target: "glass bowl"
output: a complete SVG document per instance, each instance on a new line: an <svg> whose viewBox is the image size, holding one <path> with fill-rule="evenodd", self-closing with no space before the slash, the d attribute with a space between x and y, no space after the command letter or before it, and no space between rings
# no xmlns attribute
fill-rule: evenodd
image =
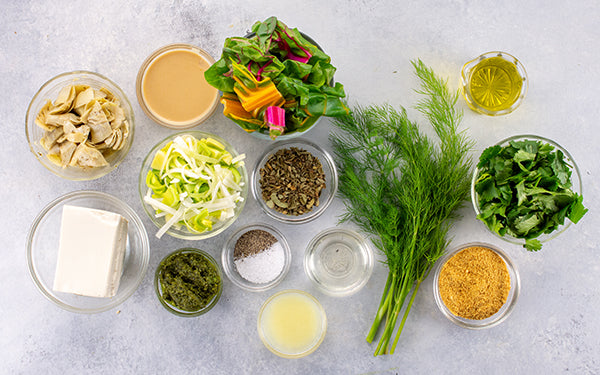
<svg viewBox="0 0 600 375"><path fill-rule="evenodd" d="M206 109L193 118L185 120L174 120L161 115L160 110L153 108L151 103L156 100L165 99L166 93L164 89L159 99L155 97L150 100L146 97L144 89L148 71L153 68L155 63L169 54L183 51L185 53L192 54L199 58L206 67L199 67L205 71L211 65L215 63L214 58L201 48L189 44L181 43L176 43L167 45L155 51L144 61L139 70L136 81L136 92L139 104L146 115L154 121L163 126L174 129L181 130L195 127L210 118L218 106L219 102L219 95L218 90L209 85L204 79L204 75L194 78L200 87L204 87L207 91L206 99L206 103L203 103ZM162 76L166 76L165 72L169 74L168 78L170 83L179 82L185 79L184 75L178 73L183 72L182 68L175 71L164 71L164 67L162 67ZM178 67L185 66L190 66L198 67L197 63L193 64L192 62L179 60ZM175 105L183 100L177 101L177 97L173 97L169 100L173 100ZM164 84L165 82L154 83L157 84Z"/></svg>
<svg viewBox="0 0 600 375"><path fill-rule="evenodd" d="M556 142L547 138L535 135L525 134L527 135L517 135L509 137L498 142L494 145L507 146L511 141L532 140L540 141L552 145L556 150L560 150L564 155L564 159L571 167L571 190L576 193L582 196L582 182L579 168L570 153ZM542 243L548 242L567 230L572 224L568 218L565 218L565 223L561 225L554 231L550 233L544 233L536 238ZM473 173L471 187L471 198L473 207L477 216L481 213L478 194L475 190L475 186L480 172L476 166ZM501 236L495 232L489 229L485 223L481 222L487 229L497 237L514 244L521 245L525 245L525 239L515 237L508 234Z"/></svg>
<svg viewBox="0 0 600 375"><path fill-rule="evenodd" d="M435 301L441 312L452 322L459 326L470 329L480 329L489 328L497 325L504 321L510 314L515 307L520 290L520 278L516 266L511 260L506 253L496 246L487 243L477 242L474 242L461 245L448 253L441 259L437 263L434 275L433 285L433 289ZM506 265L510 279L510 290L506 301L498 311L493 315L483 320L469 319L456 315L448 309L444 303L440 294L440 290L439 283L441 270L448 260L461 251L471 247L482 247L490 249L500 257Z"/></svg>
<svg viewBox="0 0 600 375"><path fill-rule="evenodd" d="M106 77L94 72L86 71L73 71L60 74L43 84L30 102L26 115L26 134L30 149L42 165L58 176L70 180L91 180L99 178L114 170L123 160L130 150L134 136L134 113L127 97L118 85ZM87 85L95 89L107 88L119 101L129 125L129 134L122 148L116 151L104 151L104 156L109 165L103 167L85 168L70 166L62 167L52 162L48 157L48 151L42 146L40 142L46 131L35 123L36 117L48 100L55 101L61 89L70 85Z"/></svg>
<svg viewBox="0 0 600 375"><path fill-rule="evenodd" d="M280 283L285 277L290 268L291 260L291 252L287 240L281 232L272 226L265 224L250 224L239 229L231 235L224 245L222 253L222 262L225 273L230 280L236 285L243 289L250 291L264 291L272 288ZM239 274L234 258L234 253L236 245L242 235L253 230L261 230L270 233L281 245L283 253L283 265L281 270L278 275L271 280L263 283L251 282Z"/></svg>
<svg viewBox="0 0 600 375"><path fill-rule="evenodd" d="M323 231L316 235L307 246L304 258L304 270L311 281L326 294L334 296L347 296L355 293L367 283L372 273L374 263L372 251L362 236L353 231L335 227Z"/></svg>
<svg viewBox="0 0 600 375"><path fill-rule="evenodd" d="M470 108L479 113L491 116L498 116L511 113L519 106L525 97L528 89L528 79L525 69L519 60L506 52L492 51L483 54L465 64L461 71L461 84L463 96ZM486 88L485 95L478 93L473 93L473 87L480 88L484 84ZM486 100L492 101L496 104L489 108L482 102ZM473 83L472 79L479 77L478 84ZM515 85L521 85L516 90L512 90Z"/></svg>
<svg viewBox="0 0 600 375"><path fill-rule="evenodd" d="M71 312L84 313L95 313L112 309L123 302L134 293L142 281L147 270L149 259L149 242L144 226L138 215L126 204L113 196L105 193L93 191L75 191L62 196L49 203L36 217L29 232L27 242L27 259L29 271L35 284L44 296L60 307ZM58 255L62 210L64 204L110 211L121 215L128 220L128 235L126 251L124 257L122 274L118 291L114 297L108 298L101 298L82 296L68 293L56 292L52 290Z"/></svg>
<svg viewBox="0 0 600 375"><path fill-rule="evenodd" d="M184 131L178 133L172 134L161 141L152 148L143 161L140 173L138 186L143 208L153 223L160 229L167 222L164 216L157 215L155 209L145 201L145 196L149 193L149 189L146 184L146 178L151 166L155 154L169 143L179 136L184 135L190 135L198 139L207 138L211 138L221 143L234 159L239 156L238 152L226 141L220 137L209 133L198 131ZM212 226L212 230L203 232L193 232L185 226L178 227L173 226L165 232L173 237L189 240L199 240L208 238L216 235L222 232L232 224L239 216L243 209L248 193L248 177L246 167L242 164L237 169L241 176L241 189L240 193L242 200L238 201L234 211L234 215L226 220L217 222Z"/></svg>
<svg viewBox="0 0 600 375"><path fill-rule="evenodd" d="M264 345L273 353L284 358L299 358L309 355L317 349L324 339L327 328L327 320L325 312L318 300L308 293L302 290L282 290L268 298L262 306L258 314L257 325L259 336Z"/></svg>
<svg viewBox="0 0 600 375"><path fill-rule="evenodd" d="M214 258L207 252L199 249L191 248L181 248L169 254L161 260L156 270L154 280L154 285L156 294L162 306L168 311L178 316L185 317L194 317L204 314L213 308L219 300L222 293L223 285L223 281L221 269ZM163 297L163 291L161 283L159 281L161 274L163 265L167 260L180 254L185 254L187 253L192 253L200 255L212 265L218 274L219 279L219 283L217 292L203 308L193 311L186 311L175 306L166 301Z"/></svg>
<svg viewBox="0 0 600 375"><path fill-rule="evenodd" d="M283 223L297 224L310 222L320 216L327 208L331 203L337 190L338 176L334 161L329 153L319 146L307 140L301 139L277 142L269 148L258 161L252 173L252 192L254 197L267 215ZM282 213L268 206L266 202L262 197L262 189L260 185L261 175L261 170L269 158L278 151L291 148L296 148L306 150L320 161L325 177L325 181L326 187L320 191L319 206L313 206L311 210L303 214L296 216Z"/></svg>

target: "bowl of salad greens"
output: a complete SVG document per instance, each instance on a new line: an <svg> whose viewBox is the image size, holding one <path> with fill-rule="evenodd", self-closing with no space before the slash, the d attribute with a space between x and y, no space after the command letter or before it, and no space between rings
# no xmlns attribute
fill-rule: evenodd
<svg viewBox="0 0 600 375"><path fill-rule="evenodd" d="M278 140L290 138L301 135L313 127L322 116L337 117L349 114L343 100L345 94L343 85L333 80L336 69L331 63L331 59L311 38L294 28L290 28L275 17L271 17L263 22L257 22L253 25L250 33L243 37L231 37L226 39L220 59L205 72L205 80L222 92L220 102L224 105L223 114L248 132L260 138Z"/></svg>
<svg viewBox="0 0 600 375"><path fill-rule="evenodd" d="M577 224L588 210L583 206L582 185L580 171L570 153L557 143L549 139L535 135L516 135L503 140L483 151L473 174L471 191L472 201L477 217L497 236L512 243L523 245L528 251L539 251L543 244L564 232L571 224Z"/></svg>
<svg viewBox="0 0 600 375"><path fill-rule="evenodd" d="M244 162L245 154L240 154L225 140L215 135L199 131L184 131L167 137L154 146L143 162L139 178L139 192L144 209L158 229L156 237L161 238L165 233L177 238L196 240L208 238L221 233L235 221L243 209L248 193L248 176Z"/></svg>

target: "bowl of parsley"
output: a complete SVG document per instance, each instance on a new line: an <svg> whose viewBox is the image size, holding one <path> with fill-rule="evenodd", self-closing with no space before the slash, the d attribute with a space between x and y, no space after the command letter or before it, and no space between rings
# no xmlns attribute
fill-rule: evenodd
<svg viewBox="0 0 600 375"><path fill-rule="evenodd" d="M570 153L556 142L538 135L517 135L505 139L485 149L480 156L473 174L471 190L472 203L478 219L482 221L492 233L509 242L523 245L528 251L537 251L542 248L542 244L556 237L581 219L587 211L583 204L581 175L578 167Z"/></svg>

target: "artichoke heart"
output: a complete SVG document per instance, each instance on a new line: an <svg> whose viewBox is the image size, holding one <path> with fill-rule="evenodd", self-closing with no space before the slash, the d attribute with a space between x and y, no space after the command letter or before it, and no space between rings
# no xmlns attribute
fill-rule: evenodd
<svg viewBox="0 0 600 375"><path fill-rule="evenodd" d="M84 168L91 168L107 166L109 164L104 157L101 152L94 148L89 146L85 143L80 143L77 147L73 154L71 161L69 163L70 166L78 166Z"/></svg>
<svg viewBox="0 0 600 375"><path fill-rule="evenodd" d="M98 101L94 101L92 107L81 117L83 118L85 116L87 120L87 125L90 127L91 141L94 145L105 140L112 133L112 129L104 112L101 106Z"/></svg>
<svg viewBox="0 0 600 375"><path fill-rule="evenodd" d="M53 163L63 167L91 168L102 167L108 165L106 158L115 151L122 149L129 139L130 128L124 110L120 105L119 100L109 90L102 88L97 90L87 85L70 85L62 88L54 102L47 100L38 113L35 119L36 125L45 130L44 135L38 143L46 150L48 159Z"/></svg>
<svg viewBox="0 0 600 375"><path fill-rule="evenodd" d="M48 112L53 115L59 114L63 114L69 112L72 107L74 99L76 94L75 90L73 86L65 86L60 91L57 98L54 103L54 107Z"/></svg>

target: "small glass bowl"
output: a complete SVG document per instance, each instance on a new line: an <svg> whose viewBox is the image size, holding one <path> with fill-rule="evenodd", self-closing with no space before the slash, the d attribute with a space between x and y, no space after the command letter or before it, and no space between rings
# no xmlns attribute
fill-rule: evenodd
<svg viewBox="0 0 600 375"><path fill-rule="evenodd" d="M182 248L172 252L163 258L160 262L156 270L154 280L154 285L156 294L162 306L168 311L178 316L185 317L195 317L204 314L213 308L221 297L223 286L223 276L220 268L215 259L208 253L202 250L188 247L189 248ZM193 253L201 255L204 258L216 269L219 277L219 284L217 292L212 298L209 303L202 308L196 311L188 311L180 309L164 300L163 295L163 291L159 280L162 270L163 263L170 258L183 253Z"/></svg>
<svg viewBox="0 0 600 375"><path fill-rule="evenodd" d="M282 233L272 226L265 224L250 224L239 229L231 235L224 245L222 253L222 262L225 274L234 284L241 288L246 290L259 292L268 290L279 284L285 277L289 270L292 258L290 248L286 239ZM269 282L263 283L254 283L243 278L238 271L234 259L234 254L235 246L239 238L245 233L252 230L262 230L268 232L273 235L282 246L284 253L284 265L279 275Z"/></svg>
<svg viewBox="0 0 600 375"><path fill-rule="evenodd" d="M520 278L516 266L504 251L497 247L488 243L476 242L461 245L447 254L441 259L437 263L434 275L433 284L434 299L441 312L452 322L459 326L473 330L488 328L498 325L507 318L515 307L520 290ZM497 313L487 318L481 320L467 319L453 314L445 305L441 297L439 287L439 279L442 268L448 260L461 251L470 247L482 247L490 249L500 256L506 265L510 278L510 289L507 300Z"/></svg>
<svg viewBox="0 0 600 375"><path fill-rule="evenodd" d="M118 85L106 77L94 72L86 71L73 71L57 75L42 85L31 101L26 114L26 134L30 149L43 166L56 175L69 180L81 181L97 179L109 173L118 167L130 150L133 141L135 128L134 119L134 113L127 97ZM55 164L47 157L48 151L39 143L46 131L35 123L36 116L49 99L54 102L62 88L70 85L88 85L95 89L106 88L119 99L129 126L129 135L126 142L120 150L105 154L105 158L108 163L106 167L89 168L85 169L71 166L62 167Z"/></svg>
<svg viewBox="0 0 600 375"><path fill-rule="evenodd" d="M372 273L374 264L372 251L362 236L353 231L339 228L331 228L321 232L314 237L307 246L304 258L304 270L311 281L326 294L334 296L347 296L355 293L367 283Z"/></svg>
<svg viewBox="0 0 600 375"><path fill-rule="evenodd" d="M118 306L134 293L142 281L147 270L150 252L148 238L143 224L138 215L126 204L113 196L105 193L93 191L75 191L62 196L49 203L37 216L30 229L27 241L27 259L29 271L35 284L44 296L60 307L68 311L79 313L95 313L105 311ZM64 204L110 211L121 215L128 220L128 236L119 288L116 295L110 298L99 298L52 291L58 256L62 210Z"/></svg>
<svg viewBox="0 0 600 375"><path fill-rule="evenodd" d="M199 116L188 121L173 121L166 118L155 112L147 102L143 90L144 80L149 67L161 57L170 52L177 51L186 51L191 52L197 55L206 62L209 66L215 63L214 58L207 52L200 48L190 44L182 43L176 43L164 46L155 51L144 61L139 70L136 80L136 94L141 108L148 117L157 123L165 127L178 130L188 129L196 126L204 122L211 117L218 106L219 102L219 94L216 88L209 87L214 90L214 99L210 99L209 109Z"/></svg>
<svg viewBox="0 0 600 375"><path fill-rule="evenodd" d="M514 111L521 103L525 97L528 90L528 81L527 74L524 67L518 59L511 55L505 52L495 51L485 53L470 61L465 63L461 71L461 80L462 94L468 105L471 109L479 113L491 116L498 116L508 114ZM509 107L496 110L491 110L480 105L473 95L471 89L471 79L473 74L476 70L478 64L490 58L500 58L515 68L518 75L521 81L521 89L514 101ZM508 73L504 78L509 79Z"/></svg>
<svg viewBox="0 0 600 375"><path fill-rule="evenodd" d="M143 161L139 177L138 186L140 196L143 208L152 222L160 229L165 223L165 217L156 217L154 208L143 200L149 189L146 184L146 177L156 153L160 149L180 135L189 135L193 136L197 139L208 138L212 138L224 145L226 150L235 158L239 155L232 145L222 138L213 134L199 131L193 131L189 130L170 135L161 141L152 148ZM243 199L237 203L233 217L221 222L215 223L210 231L199 233L191 232L187 227L183 226L179 228L172 227L165 233L177 238L191 240L200 240L212 237L222 232L232 224L238 218L242 211L248 195L248 176L246 167L243 165L237 169L242 177L242 186L241 196Z"/></svg>
<svg viewBox="0 0 600 375"><path fill-rule="evenodd" d="M333 159L329 153L319 146L307 140L301 139L291 140L276 143L268 149L258 161L252 173L252 192L254 197L267 215L281 222L291 224L298 224L310 222L320 216L327 208L331 203L337 190L338 178L337 170ZM260 172L271 155L282 149L288 149L293 147L306 150L320 161L325 177L326 188L321 191L319 199L319 206L314 206L310 211L298 216L284 214L268 207L262 196L262 190L260 184Z"/></svg>
<svg viewBox="0 0 600 375"><path fill-rule="evenodd" d="M259 336L264 345L273 353L284 358L299 358L304 357L314 352L320 345L324 339L327 329L327 320L325 312L323 308L317 299L308 293L300 290L289 289L278 292L267 299L262 306L258 314L257 325ZM316 315L315 319L319 320L315 322L317 332L310 342L301 347L290 348L286 348L284 343L277 342L277 335L281 336L281 333L273 332L277 329L270 330L269 322L272 317L273 313L277 314L277 303L281 303L287 299L289 303L289 298L297 298L303 302L309 304ZM307 324L307 319L290 322L290 319L278 319L279 327L284 329L293 325L293 329L298 330L300 324ZM281 314L285 308L279 308L279 314ZM288 305L289 311L293 312L292 307Z"/></svg>
<svg viewBox="0 0 600 375"><path fill-rule="evenodd" d="M564 155L565 161L572 167L571 182L571 190L576 193L582 196L582 182L579 168L570 153L564 148L554 141L540 136L527 134L525 135L517 135L509 137L498 142L494 145L507 146L511 141L534 140L543 142L552 145L556 150L560 150ZM557 228L556 230L550 233L544 233L536 238L542 243L545 243L556 237L567 230L572 224L568 218L565 218L565 223ZM476 183L479 176L479 170L476 166L473 173L471 185L471 199L476 215L481 213L479 206L479 198L475 188ZM508 234L501 236L489 229L485 223L481 222L489 231L497 237L510 243L520 245L525 245L525 239L514 237Z"/></svg>

